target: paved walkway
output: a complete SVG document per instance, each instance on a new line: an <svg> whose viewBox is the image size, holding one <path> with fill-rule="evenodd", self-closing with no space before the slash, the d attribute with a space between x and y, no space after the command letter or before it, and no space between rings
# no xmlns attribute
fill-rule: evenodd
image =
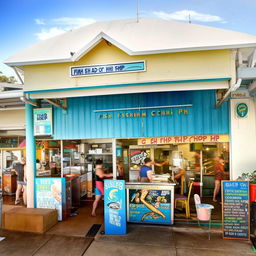
<svg viewBox="0 0 256 256"><path fill-rule="evenodd" d="M89 238L73 236L69 236L53 235L49 234L41 235L29 233L5 231L0 231L0 236L6 236L5 240L0 242L0 256L53 256L57 255L66 256L141 256L173 256L180 255L184 256L188 255L191 256L198 255L215 256L230 255L234 256L256 255L252 252L251 243L247 241L223 240L219 231L215 230L211 232L211 239L209 242L207 232L199 228L169 227L129 225L128 230L128 234L123 236L106 236L98 233L94 240Z"/></svg>
<svg viewBox="0 0 256 256"><path fill-rule="evenodd" d="M132 225L129 225L129 231L128 235L122 236L105 236L98 234L95 240L84 255L87 256L124 256L128 255L135 256L173 256L177 255L186 256L202 255L211 256L226 256L230 255L235 256L256 255L256 254L252 252L251 242L247 241L225 240L222 239L222 233L219 231L211 231L211 240L208 240L208 233L201 228L164 227Z"/></svg>

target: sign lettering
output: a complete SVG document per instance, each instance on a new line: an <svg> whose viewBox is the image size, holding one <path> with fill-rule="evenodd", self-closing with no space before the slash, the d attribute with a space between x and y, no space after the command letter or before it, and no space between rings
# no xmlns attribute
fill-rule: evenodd
<svg viewBox="0 0 256 256"><path fill-rule="evenodd" d="M213 142L229 142L229 135L228 135L224 134L226 135L203 135L183 136L172 136L162 137L144 138L138 139L138 145L156 145L161 144L180 143L194 143Z"/></svg>
<svg viewBox="0 0 256 256"><path fill-rule="evenodd" d="M84 76L101 75L132 72L141 72L146 70L145 61L139 61L135 62L129 62L125 63L109 64L97 65L79 66L75 66L70 68L70 76L73 77Z"/></svg>

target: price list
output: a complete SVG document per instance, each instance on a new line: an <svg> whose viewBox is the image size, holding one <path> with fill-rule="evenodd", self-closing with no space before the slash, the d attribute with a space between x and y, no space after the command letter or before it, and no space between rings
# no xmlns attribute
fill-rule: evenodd
<svg viewBox="0 0 256 256"><path fill-rule="evenodd" d="M223 199L222 209L223 213L223 237L229 239L240 239L245 240L249 239L250 234L249 225L250 225L249 218L249 183L246 181L223 181L222 187L224 192L222 193Z"/></svg>

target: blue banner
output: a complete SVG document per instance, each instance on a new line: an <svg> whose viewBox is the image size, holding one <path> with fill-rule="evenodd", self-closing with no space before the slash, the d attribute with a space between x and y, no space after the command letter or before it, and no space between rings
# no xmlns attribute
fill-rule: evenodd
<svg viewBox="0 0 256 256"><path fill-rule="evenodd" d="M125 181L123 180L105 180L104 183L104 220L105 234L110 235L122 235L126 234L126 198Z"/></svg>
<svg viewBox="0 0 256 256"><path fill-rule="evenodd" d="M145 61L138 61L140 62L135 62L121 63L113 64L95 65L81 66L71 67L70 70L70 76L72 77L93 75L106 74L123 73L130 72L134 72L145 71Z"/></svg>
<svg viewBox="0 0 256 256"><path fill-rule="evenodd" d="M171 191L167 190L143 190L129 189L129 221L132 222L141 223L164 224L172 224L171 215Z"/></svg>

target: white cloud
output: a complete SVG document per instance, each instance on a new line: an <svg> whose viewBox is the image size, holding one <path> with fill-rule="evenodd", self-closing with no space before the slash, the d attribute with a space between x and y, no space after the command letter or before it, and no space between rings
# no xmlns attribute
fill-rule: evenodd
<svg viewBox="0 0 256 256"><path fill-rule="evenodd" d="M76 28L83 26L88 25L97 21L91 18L82 18L76 17L78 18L64 17L60 17L62 18L58 18L52 19L52 22L57 25L64 26L66 26Z"/></svg>
<svg viewBox="0 0 256 256"><path fill-rule="evenodd" d="M65 32L66 32L66 30L56 27L52 27L48 29L41 29L41 31L35 34L39 40L44 40L52 37L55 36L59 35Z"/></svg>
<svg viewBox="0 0 256 256"><path fill-rule="evenodd" d="M225 23L225 21L219 16L209 14L201 13L191 10L180 10L182 11L171 12L173 13L168 13L161 11L157 12L153 12L154 15L160 18L169 20L174 19L172 20L187 21L190 19L193 23L193 21L206 22L218 22Z"/></svg>
<svg viewBox="0 0 256 256"><path fill-rule="evenodd" d="M35 23L39 25L45 25L45 23L43 19L41 19L37 18L36 20L35 18Z"/></svg>
<svg viewBox="0 0 256 256"><path fill-rule="evenodd" d="M91 18L82 18L76 17L78 18L65 17L61 17L59 18L52 19L46 22L42 19L35 19L36 24L45 25L44 29L42 27L41 31L35 34L39 40L44 40L49 38L63 33L69 31L69 30L78 28L82 26L88 25L97 21ZM51 26L52 24L52 27L48 27ZM46 28L47 25L48 28Z"/></svg>

